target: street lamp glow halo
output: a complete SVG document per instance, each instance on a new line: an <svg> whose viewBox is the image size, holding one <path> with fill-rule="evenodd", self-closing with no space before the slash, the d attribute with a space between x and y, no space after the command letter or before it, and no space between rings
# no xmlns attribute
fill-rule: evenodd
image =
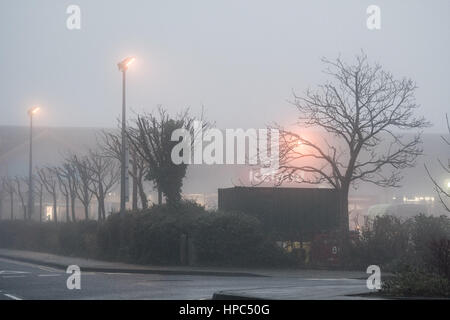
<svg viewBox="0 0 450 320"><path fill-rule="evenodd" d="M135 57L128 57L118 63L118 67L120 71L126 71L129 67L136 59Z"/></svg>
<svg viewBox="0 0 450 320"><path fill-rule="evenodd" d="M31 115L33 115L37 113L38 111L39 113L40 108L39 106L35 106L33 107L28 110L28 114Z"/></svg>

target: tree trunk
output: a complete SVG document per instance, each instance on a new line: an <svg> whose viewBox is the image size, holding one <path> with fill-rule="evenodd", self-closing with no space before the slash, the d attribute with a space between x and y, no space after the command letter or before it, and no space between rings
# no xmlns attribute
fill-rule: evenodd
<svg viewBox="0 0 450 320"><path fill-rule="evenodd" d="M144 210L148 208L148 203L147 196L145 192L143 187L142 180L138 181L138 188L141 201L142 209L144 209Z"/></svg>
<svg viewBox="0 0 450 320"><path fill-rule="evenodd" d="M344 236L348 234L349 228L349 219L348 204L349 186L343 186L341 190L339 190L339 206L340 204L339 213L339 221L340 229L342 233Z"/></svg>
<svg viewBox="0 0 450 320"><path fill-rule="evenodd" d="M53 208L54 222L56 223L58 222L57 211L57 201L56 196L53 196Z"/></svg>
<svg viewBox="0 0 450 320"><path fill-rule="evenodd" d="M71 195L71 207L72 221L74 222L76 221L75 210L75 201L76 197Z"/></svg>
<svg viewBox="0 0 450 320"><path fill-rule="evenodd" d="M42 221L42 215L43 199L43 194L41 189L40 193L39 204L39 220L41 224Z"/></svg>
<svg viewBox="0 0 450 320"><path fill-rule="evenodd" d="M133 173L132 178L132 210L135 211L138 209L138 193L137 170L137 166L135 161L133 161L132 169Z"/></svg>
<svg viewBox="0 0 450 320"><path fill-rule="evenodd" d="M102 220L106 220L105 200L103 195L100 200L100 217Z"/></svg>
<svg viewBox="0 0 450 320"><path fill-rule="evenodd" d="M158 205L161 205L162 203L162 191L160 187L158 187Z"/></svg>
<svg viewBox="0 0 450 320"><path fill-rule="evenodd" d="M69 198L69 194L68 194L65 196L66 200L66 222L70 222L70 211Z"/></svg>
<svg viewBox="0 0 450 320"><path fill-rule="evenodd" d="M87 203L82 204L84 205L85 216L85 220L89 220L89 204Z"/></svg>
<svg viewBox="0 0 450 320"><path fill-rule="evenodd" d="M101 203L101 202L99 198L97 198L98 205L97 208L97 220L100 221L102 220Z"/></svg>

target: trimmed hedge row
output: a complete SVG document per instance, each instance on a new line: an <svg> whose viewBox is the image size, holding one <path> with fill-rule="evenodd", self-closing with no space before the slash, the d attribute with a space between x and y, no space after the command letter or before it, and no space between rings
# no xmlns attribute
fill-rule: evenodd
<svg viewBox="0 0 450 320"><path fill-rule="evenodd" d="M246 266L274 266L291 265L296 262L272 241L266 238L259 221L252 217L241 213L227 212L208 212L195 204L187 202L175 208L166 206L155 206L145 211L128 213L122 218L117 214L112 214L105 222L89 221L81 221L74 223L40 223L28 221L0 221L0 247L7 248L40 251L66 255L145 264L155 264L176 265L180 263L180 248L182 235L186 235L192 242L196 249L198 265Z"/></svg>

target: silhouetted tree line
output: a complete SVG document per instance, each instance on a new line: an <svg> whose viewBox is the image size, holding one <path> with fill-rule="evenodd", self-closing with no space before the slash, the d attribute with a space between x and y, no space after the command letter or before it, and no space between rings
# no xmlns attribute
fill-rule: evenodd
<svg viewBox="0 0 450 320"><path fill-rule="evenodd" d="M65 201L65 222L76 221L76 202L80 202L84 210L84 219L89 220L89 209L93 199L97 201L97 220L106 220L106 209L105 202L109 193L113 191L120 181L121 152L122 152L120 128L112 131L102 130L97 138L97 145L83 154L77 154L69 152L63 156L61 164L43 166L35 169L34 184L34 205L38 207L39 221L43 221L43 206L44 200L51 200L54 221L59 222L57 213L59 201ZM158 193L158 204L162 204L164 196L168 204L175 205L181 200L181 194L182 182L186 174L187 164L175 165L171 160L171 150L177 142L171 140L172 131L182 128L192 132L194 119L187 110L173 118L161 106L155 113L147 113L139 115L127 126L127 136L129 147L128 167L132 182L132 210L147 209L149 205L144 182L151 182ZM31 217L27 208L27 203L29 188L27 177L19 176L10 177L6 176L1 178L0 185L0 212L4 201L9 200L10 211L9 213L11 221L15 216L14 212L17 202L21 207L24 220L30 220L36 217Z"/></svg>

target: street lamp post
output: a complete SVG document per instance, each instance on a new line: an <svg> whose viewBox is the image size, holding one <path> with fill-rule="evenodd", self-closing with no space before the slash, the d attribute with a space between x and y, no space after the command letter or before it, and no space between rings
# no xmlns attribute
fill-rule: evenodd
<svg viewBox="0 0 450 320"><path fill-rule="evenodd" d="M33 160L32 154L33 150L33 143L32 145L33 139L32 140L33 132L33 115L37 113L38 112L40 108L38 107L33 107L28 110L28 114L30 118L30 122L29 143L29 180L28 201L28 217L31 218L33 214L34 209L33 178L33 164L32 160Z"/></svg>
<svg viewBox="0 0 450 320"><path fill-rule="evenodd" d="M128 202L129 195L128 172L128 149L126 135L126 72L129 66L134 62L135 58L131 57L128 57L118 63L118 67L122 74L122 118L121 137L122 141L121 156L121 182L120 205L120 214L123 218L126 208L126 202Z"/></svg>

